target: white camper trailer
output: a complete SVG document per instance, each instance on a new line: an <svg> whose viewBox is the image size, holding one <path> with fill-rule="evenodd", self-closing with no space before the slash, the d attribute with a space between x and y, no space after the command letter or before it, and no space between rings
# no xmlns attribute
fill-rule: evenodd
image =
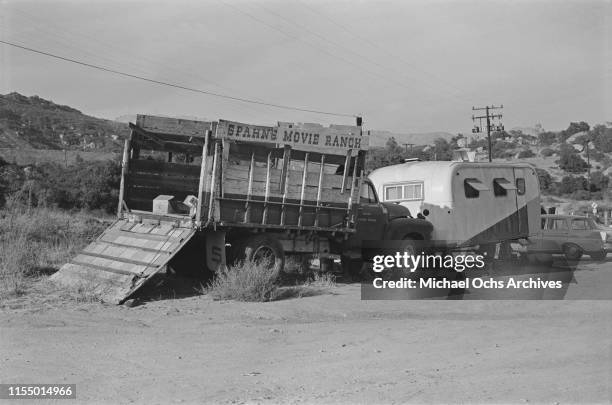
<svg viewBox="0 0 612 405"><path fill-rule="evenodd" d="M534 236L540 229L540 202L539 183L535 169L531 165L523 163L486 163L443 161L433 161L421 162L416 161L380 168L373 171L369 177L382 201L393 202L406 206L414 216L422 213L434 226L432 238L447 247L486 245Z"/></svg>

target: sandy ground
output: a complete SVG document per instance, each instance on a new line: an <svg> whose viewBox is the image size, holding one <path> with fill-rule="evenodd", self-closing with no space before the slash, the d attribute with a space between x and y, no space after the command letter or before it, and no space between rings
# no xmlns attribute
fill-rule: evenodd
<svg viewBox="0 0 612 405"><path fill-rule="evenodd" d="M24 304L21 300L5 305L0 314L0 381L4 383L77 383L77 403L230 403L611 403L611 385L612 257L604 264L586 263L580 267L564 301L481 301L475 300L361 301L359 284L341 284L326 294L267 303L216 302L205 296L150 301L132 308L96 304L54 303ZM585 296L609 299L579 300Z"/></svg>

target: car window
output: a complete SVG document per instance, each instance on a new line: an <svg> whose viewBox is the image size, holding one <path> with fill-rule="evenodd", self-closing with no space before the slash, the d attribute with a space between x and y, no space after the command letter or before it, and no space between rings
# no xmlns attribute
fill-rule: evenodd
<svg viewBox="0 0 612 405"><path fill-rule="evenodd" d="M564 219L552 219L550 224L550 228L548 229L559 230L566 230L568 229L566 220Z"/></svg>
<svg viewBox="0 0 612 405"><path fill-rule="evenodd" d="M572 229L577 230L586 230L590 229L589 225L585 219L574 219L572 222Z"/></svg>

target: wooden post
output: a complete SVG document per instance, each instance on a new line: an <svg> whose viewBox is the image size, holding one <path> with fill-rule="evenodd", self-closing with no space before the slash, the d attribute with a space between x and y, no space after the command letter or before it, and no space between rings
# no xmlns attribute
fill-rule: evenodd
<svg viewBox="0 0 612 405"><path fill-rule="evenodd" d="M343 175L342 183L341 194L344 194L346 186L347 177L349 172L350 166L350 162L352 154L352 149L349 149L346 156Z"/></svg>
<svg viewBox="0 0 612 405"><path fill-rule="evenodd" d="M124 148L122 160L122 166L120 184L119 194L119 198L117 210L117 214L118 218L122 217L124 195L125 191L125 179L128 169L129 159L129 155L131 139L131 134L130 139L126 139L124 143Z"/></svg>
<svg viewBox="0 0 612 405"><path fill-rule="evenodd" d="M215 197L214 195L217 181L216 180L218 161L219 145L219 141L216 141L214 151L212 172L211 176L210 197L208 211L208 221L212 220L213 216L214 208Z"/></svg>
<svg viewBox="0 0 612 405"><path fill-rule="evenodd" d="M319 220L319 215L321 203L321 198L323 182L324 174L325 154L321 154L320 166L317 195L316 208L314 226L318 228Z"/></svg>
<svg viewBox="0 0 612 405"><path fill-rule="evenodd" d="M308 169L309 153L307 152L306 151L305 155L303 172L301 190L300 202L298 222L298 226L302 226L303 218L303 206L304 202L306 185L307 179Z"/></svg>
<svg viewBox="0 0 612 405"><path fill-rule="evenodd" d="M358 164L357 160L357 156L356 155L353 167L353 171L352 175L351 184L350 194L347 207L347 228L349 227L350 221L350 216L353 202L357 172Z"/></svg>
<svg viewBox="0 0 612 405"><path fill-rule="evenodd" d="M250 203L252 196L253 181L255 164L255 152L252 152L251 157L249 172L248 180L247 199L245 205L245 211L244 222L247 223L250 221L250 209L251 211Z"/></svg>
<svg viewBox="0 0 612 405"><path fill-rule="evenodd" d="M266 182L265 187L264 204L264 208L262 218L262 224L266 224L267 220L268 208L268 204L270 192L271 169L272 152L268 152L267 165Z"/></svg>
<svg viewBox="0 0 612 405"><path fill-rule="evenodd" d="M285 225L286 203L288 187L288 178L290 166L291 152L291 148L289 145L285 145L283 157L283 166L281 178L281 190L283 194L282 199L280 225Z"/></svg>
<svg viewBox="0 0 612 405"><path fill-rule="evenodd" d="M211 135L211 131L210 130L206 132L203 148L202 151L201 166L199 182L198 193L198 205L196 209L196 223L198 227L201 226L201 221L203 198L203 191L204 187L206 170L209 139Z"/></svg>

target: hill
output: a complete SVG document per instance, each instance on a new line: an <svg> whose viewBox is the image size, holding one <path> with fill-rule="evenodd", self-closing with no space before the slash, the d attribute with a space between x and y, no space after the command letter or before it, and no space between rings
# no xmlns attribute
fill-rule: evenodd
<svg viewBox="0 0 612 405"><path fill-rule="evenodd" d="M447 132L412 133L411 134L399 133L395 133L390 131L378 130L370 130L371 139L370 140L370 146L375 147L384 147L388 139L392 137L395 139L398 145L403 146L403 144L424 145L432 145L437 138L442 138L449 142L454 135Z"/></svg>
<svg viewBox="0 0 612 405"><path fill-rule="evenodd" d="M121 151L122 145L122 138L128 137L129 131L127 124L101 119L86 115L74 108L56 103L36 96L28 97L15 92L5 95L0 95L0 148L71 150Z"/></svg>

